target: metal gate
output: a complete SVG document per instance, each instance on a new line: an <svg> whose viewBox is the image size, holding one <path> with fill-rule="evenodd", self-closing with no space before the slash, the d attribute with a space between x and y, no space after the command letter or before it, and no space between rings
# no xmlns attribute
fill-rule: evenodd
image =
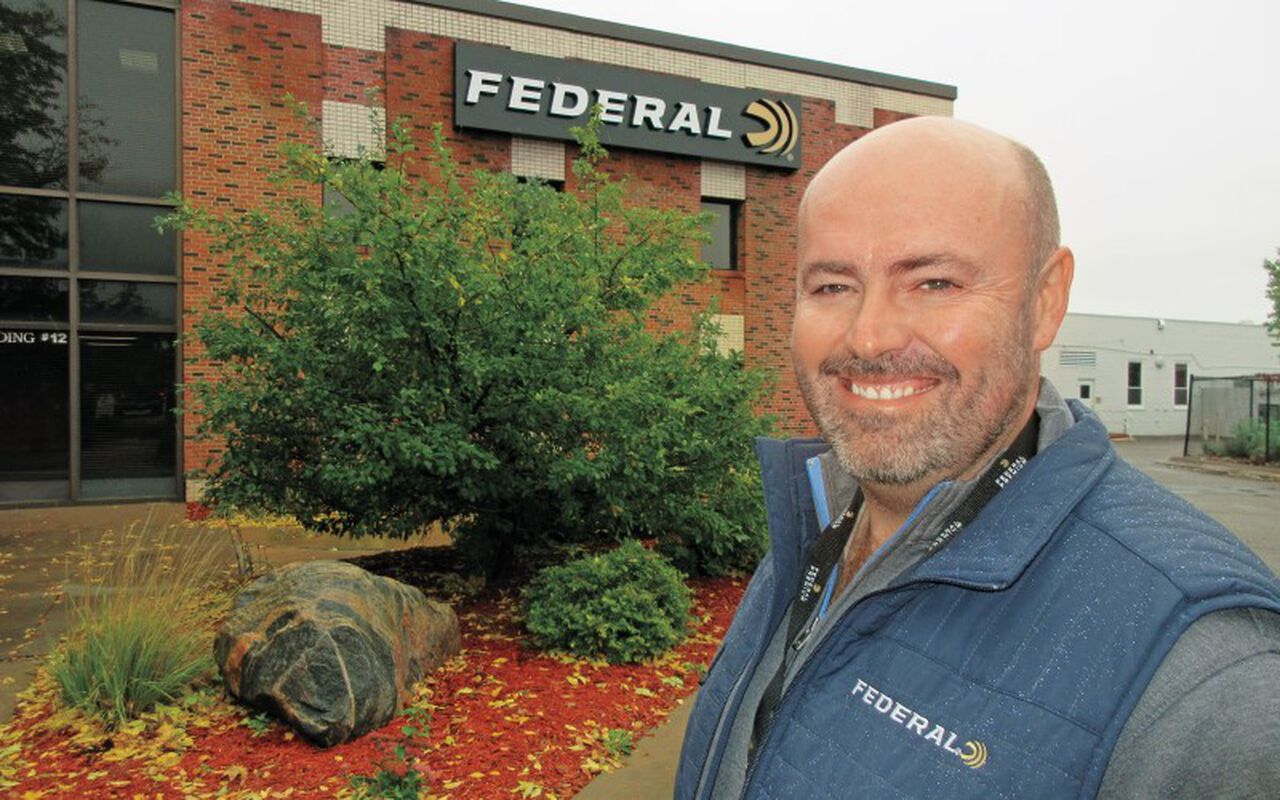
<svg viewBox="0 0 1280 800"><path fill-rule="evenodd" d="M1260 462L1280 460L1280 373L1228 377L1204 377L1190 376L1186 434L1184 438L1184 455L1217 455Z"/></svg>

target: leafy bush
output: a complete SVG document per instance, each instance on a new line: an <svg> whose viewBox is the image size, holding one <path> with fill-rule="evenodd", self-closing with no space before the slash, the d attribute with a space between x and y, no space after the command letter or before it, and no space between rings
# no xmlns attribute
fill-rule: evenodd
<svg viewBox="0 0 1280 800"><path fill-rule="evenodd" d="M436 519L458 520L458 539L493 574L512 564L515 548L531 542L655 537L686 570L716 572L750 569L763 551L765 535L752 440L770 426L752 411L764 390L764 376L708 346L716 334L705 317L683 332L657 333L646 323L658 303L678 287L707 277L707 267L696 259L701 217L662 207L662 198L624 199L625 187L596 168L604 153L588 133L567 192L484 170L461 177L440 137L424 164L399 132L382 170L367 161L336 163L302 147L289 151L286 199L254 212L221 218L184 204L171 221L227 264L234 277L196 327L197 343L220 368L190 390L203 435L225 444L219 462L211 466L209 494L218 509L287 513L312 528L348 534L409 535ZM322 186L347 198L347 213L336 214L317 203Z"/></svg>
<svg viewBox="0 0 1280 800"><path fill-rule="evenodd" d="M1209 454L1261 461L1268 455L1264 452L1267 443L1266 424L1262 419L1241 420L1235 427L1230 437L1217 442L1206 442L1204 448ZM1271 423L1270 437L1271 455L1280 451L1280 422Z"/></svg>
<svg viewBox="0 0 1280 800"><path fill-rule="evenodd" d="M129 532L116 547L86 549L80 564L80 576L67 587L75 621L71 634L50 657L48 670L58 685L63 702L103 721L109 727L118 727L163 703L171 703L186 695L193 685L213 678L215 667L212 658L212 596L207 590L217 551L212 542L177 543L170 534L149 535L146 530Z"/></svg>
<svg viewBox="0 0 1280 800"><path fill-rule="evenodd" d="M540 647L587 657L602 657L613 663L633 663L659 655L684 639L692 597L679 572L663 558L633 539L606 553L586 557L541 570L524 590L524 624Z"/></svg>

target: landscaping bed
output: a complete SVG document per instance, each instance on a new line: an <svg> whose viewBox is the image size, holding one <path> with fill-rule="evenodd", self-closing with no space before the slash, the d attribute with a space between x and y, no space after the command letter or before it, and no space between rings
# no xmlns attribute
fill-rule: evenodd
<svg viewBox="0 0 1280 800"><path fill-rule="evenodd" d="M419 685L417 699L406 715L358 740L328 749L317 748L268 718L225 700L217 687L208 687L109 734L77 713L57 710L55 685L43 673L24 696L13 721L0 728L0 794L22 798L85 797L325 797L354 795L362 776L380 781L380 796L408 797L406 773L420 774L427 798L570 798L596 774L609 768L693 690L721 639L745 587L739 578L694 579L693 629L686 642L659 659L639 665L616 665L536 652L528 646L519 621L518 589L510 584L491 587L457 604L464 651ZM414 551L357 560L366 568L429 589L447 549L436 548L428 557Z"/></svg>

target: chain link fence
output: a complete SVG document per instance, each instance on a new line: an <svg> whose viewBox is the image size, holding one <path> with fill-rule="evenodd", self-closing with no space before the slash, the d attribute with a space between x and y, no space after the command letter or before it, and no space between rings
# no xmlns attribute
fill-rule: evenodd
<svg viewBox="0 0 1280 800"><path fill-rule="evenodd" d="M1184 440L1184 455L1215 455L1246 459L1258 462L1280 460L1280 374L1257 374L1231 377L1206 377L1190 376L1186 434Z"/></svg>

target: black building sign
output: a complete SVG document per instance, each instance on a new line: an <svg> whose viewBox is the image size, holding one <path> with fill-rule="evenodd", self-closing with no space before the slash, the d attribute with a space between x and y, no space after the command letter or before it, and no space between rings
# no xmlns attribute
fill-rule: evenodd
<svg viewBox="0 0 1280 800"><path fill-rule="evenodd" d="M602 125L600 137L603 144L793 170L800 166L801 102L797 96L719 86L692 80L617 67L517 53L504 48L457 43L455 59L455 123L458 127L500 131L524 136L572 140L571 128L586 124L592 107L599 106Z"/></svg>

